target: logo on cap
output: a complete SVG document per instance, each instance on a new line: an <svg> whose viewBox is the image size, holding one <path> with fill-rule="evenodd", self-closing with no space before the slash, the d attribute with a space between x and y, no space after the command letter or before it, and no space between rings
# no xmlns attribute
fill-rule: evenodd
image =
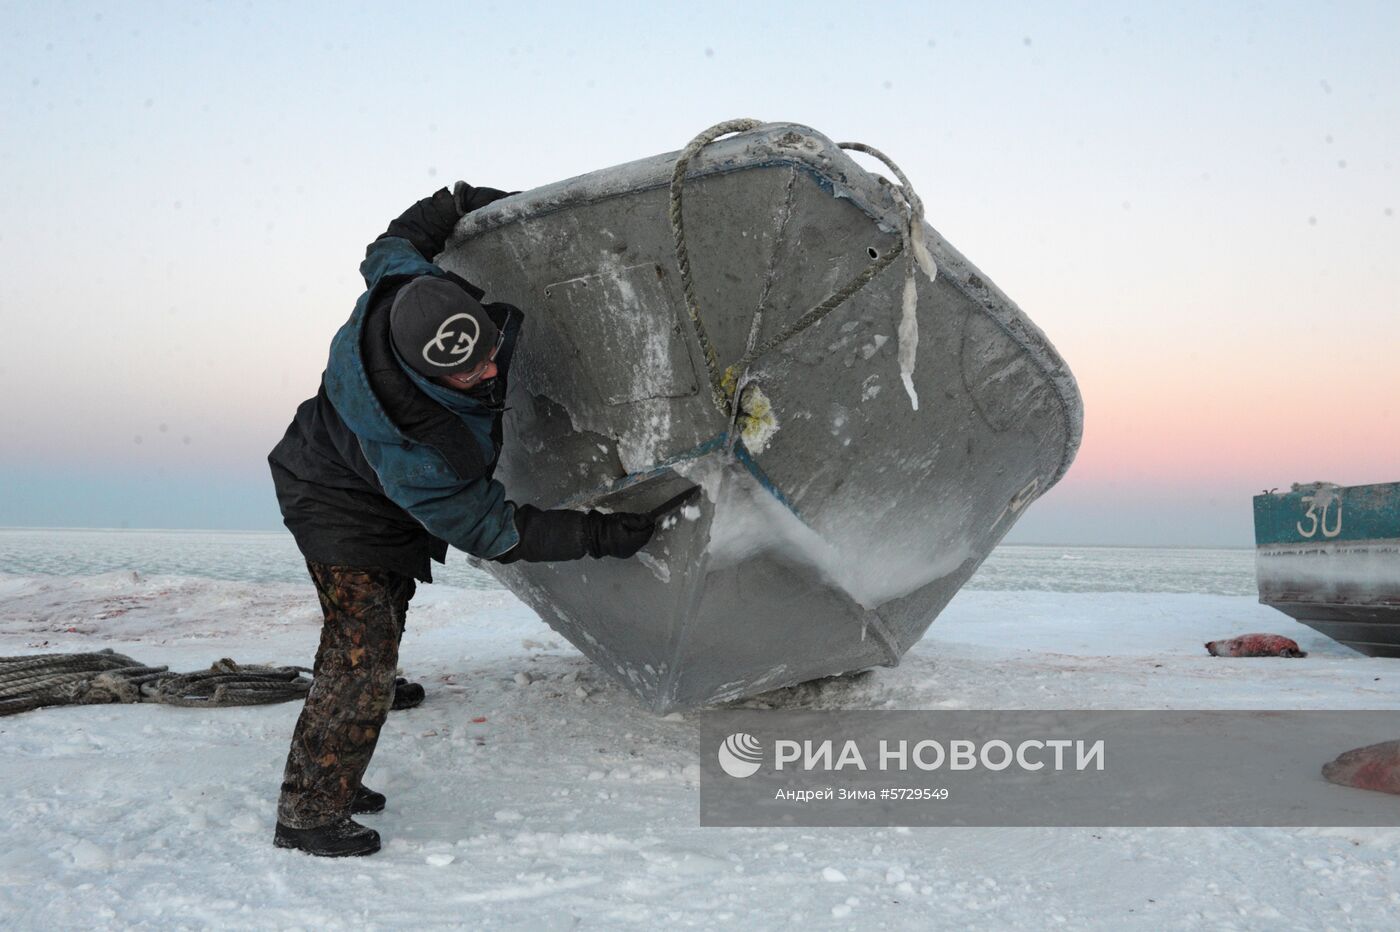
<svg viewBox="0 0 1400 932"><path fill-rule="evenodd" d="M434 337L423 347L422 356L431 365L445 368L458 365L472 354L480 336L480 324L473 315L466 313L458 313L444 320Z"/></svg>

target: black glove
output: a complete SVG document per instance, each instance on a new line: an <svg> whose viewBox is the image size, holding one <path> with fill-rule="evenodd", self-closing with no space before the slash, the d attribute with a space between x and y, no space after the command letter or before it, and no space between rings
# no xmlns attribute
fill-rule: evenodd
<svg viewBox="0 0 1400 932"><path fill-rule="evenodd" d="M459 215L463 215L486 205L501 198L508 196L508 192L482 186L474 187L463 181L457 181L453 186L452 197Z"/></svg>
<svg viewBox="0 0 1400 932"><path fill-rule="evenodd" d="M655 531L655 522L646 514L624 513L604 514L591 510L587 515L587 525L589 536L589 554L594 557L607 556L625 558L633 556L649 541Z"/></svg>
<svg viewBox="0 0 1400 932"><path fill-rule="evenodd" d="M654 522L645 515L623 513L606 515L596 511L554 510L544 511L528 505L515 507L515 525L520 538L518 545L497 559L499 563L568 561L590 556L597 558L605 556L630 557L645 545L654 531Z"/></svg>
<svg viewBox="0 0 1400 932"><path fill-rule="evenodd" d="M516 505L513 518L519 538L518 544L495 561L502 563L511 563L521 560L528 562L547 562L577 560L588 554L587 515L582 511L560 510L544 511L529 505Z"/></svg>

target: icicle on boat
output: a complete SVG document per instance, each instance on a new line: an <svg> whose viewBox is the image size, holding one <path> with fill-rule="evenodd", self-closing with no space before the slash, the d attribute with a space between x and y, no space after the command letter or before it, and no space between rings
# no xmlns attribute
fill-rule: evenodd
<svg viewBox="0 0 1400 932"><path fill-rule="evenodd" d="M1047 339L1001 291L922 219L922 205L896 166L869 147L836 143L806 126L736 121L712 127L683 150L606 169L512 196L465 216L439 262L527 313L509 387L506 446L496 474L518 500L545 506L647 511L695 485L704 493L668 519L638 559L485 566L566 638L658 713L724 701L824 676L898 662L1026 508L1066 473L1081 439L1082 405L1073 376ZM855 163L842 146L882 158L903 184L895 184Z"/></svg>

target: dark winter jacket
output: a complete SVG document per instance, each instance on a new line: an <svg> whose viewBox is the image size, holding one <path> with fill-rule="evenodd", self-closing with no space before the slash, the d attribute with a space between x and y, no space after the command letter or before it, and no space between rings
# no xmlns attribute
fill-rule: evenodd
<svg viewBox="0 0 1400 932"><path fill-rule="evenodd" d="M444 189L412 206L367 248L361 270L367 287L346 324L335 335L319 393L302 404L282 440L268 455L283 519L306 557L319 563L383 567L430 582L430 559L444 562L448 544L485 559L500 557L518 543L513 506L492 476L501 443L501 400L521 320L520 312L503 304L486 305L486 309L506 337L496 361L500 372L485 391L467 394L436 386L400 364L389 337L389 311L398 289L420 275L434 275L451 279L479 301L481 290L432 263L460 217L451 192ZM506 195L491 188L468 189L467 209L475 209Z"/></svg>

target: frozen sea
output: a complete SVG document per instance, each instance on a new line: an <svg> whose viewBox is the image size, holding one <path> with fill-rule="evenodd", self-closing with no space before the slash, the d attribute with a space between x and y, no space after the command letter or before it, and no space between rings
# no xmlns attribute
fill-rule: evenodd
<svg viewBox="0 0 1400 932"><path fill-rule="evenodd" d="M288 533L249 532L0 528L0 574L82 576L131 569L146 574L188 576L244 582L300 582L307 578L303 561ZM965 587L970 590L1067 592L1189 593L1244 596L1256 594L1253 549L1189 549L1021 545L1003 545L995 550ZM435 583L467 589L496 589L500 586L490 575L467 564L461 553L452 550L446 566L434 565Z"/></svg>
<svg viewBox="0 0 1400 932"><path fill-rule="evenodd" d="M1391 929L1400 910L1400 830L1219 828L719 829L698 826L697 714L653 716L493 580L455 557L436 585L419 587L401 652L401 665L428 688L423 706L391 715L365 782L389 795L387 811L364 819L385 837L381 853L350 863L318 860L271 846L277 788L298 704L206 710L144 705L57 707L0 719L0 928L603 929ZM745 700L756 707L813 709L1400 709L1396 661L1363 657L1256 602L1252 551L1009 546L999 548L897 667L805 684ZM0 655L112 648L146 662L192 671L220 658L309 664L319 636L320 612L296 551L286 534L137 531L0 530ZM1296 638L1310 654L1300 660L1209 658L1203 641L1265 630Z"/></svg>

